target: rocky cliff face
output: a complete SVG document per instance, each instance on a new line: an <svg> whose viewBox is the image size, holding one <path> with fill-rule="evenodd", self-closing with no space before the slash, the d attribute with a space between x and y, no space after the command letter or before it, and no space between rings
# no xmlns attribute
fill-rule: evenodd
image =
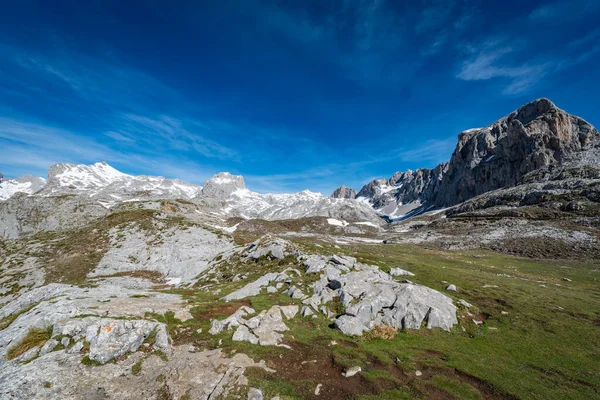
<svg viewBox="0 0 600 400"><path fill-rule="evenodd" d="M395 218L401 217L413 210L420 207L424 204L430 204L438 190L444 174L447 170L449 164L443 163L432 169L423 168L415 171L409 170L402 172L396 172L391 178L374 180L366 184L355 197L367 200L380 214Z"/></svg>
<svg viewBox="0 0 600 400"><path fill-rule="evenodd" d="M388 180L382 179L372 181L366 184L356 196L366 198L380 213L394 218L402 215L397 208L409 204L418 205L424 209L434 207L447 207L463 202L481 194L501 188L519 185L526 180L530 183L542 175L535 173L561 164L568 158L573 159L572 155L582 155L579 168L589 165L598 165L600 161L589 149L597 145L598 131L587 122L560 109L549 100L542 98L527 104L503 118L484 128L470 129L459 133L457 146L449 162L430 169L419 169L415 171L397 172Z"/></svg>
<svg viewBox="0 0 600 400"><path fill-rule="evenodd" d="M354 189L349 188L343 185L338 188L334 190L330 197L334 198L345 199L354 199L357 195L358 192Z"/></svg>
<svg viewBox="0 0 600 400"><path fill-rule="evenodd" d="M517 185L525 175L542 167L560 163L566 155L580 151L590 144L599 131L581 118L569 114L558 108L549 99L539 99L522 107L505 117L484 128L467 130L459 135L458 144L450 160L447 172L444 176L435 199L436 206L447 206L456 204L488 191L504 187Z"/></svg>

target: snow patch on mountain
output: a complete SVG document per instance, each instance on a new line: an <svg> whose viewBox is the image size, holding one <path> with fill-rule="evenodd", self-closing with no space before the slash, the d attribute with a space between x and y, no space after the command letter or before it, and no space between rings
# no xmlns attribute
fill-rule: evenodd
<svg viewBox="0 0 600 400"><path fill-rule="evenodd" d="M32 194L37 192L43 188L47 181L43 178L30 175L25 175L14 179L4 179L0 184L0 201L5 201L17 193L21 193Z"/></svg>

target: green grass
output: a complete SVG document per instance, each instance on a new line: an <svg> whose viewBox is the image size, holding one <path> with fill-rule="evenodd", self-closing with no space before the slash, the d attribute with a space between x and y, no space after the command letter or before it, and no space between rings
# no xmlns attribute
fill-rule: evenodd
<svg viewBox="0 0 600 400"><path fill-rule="evenodd" d="M142 367L143 359L140 360L132 366L132 374L134 375L138 375L141 373Z"/></svg>
<svg viewBox="0 0 600 400"><path fill-rule="evenodd" d="M438 329L401 331L391 340L372 338L350 338L331 328L328 320L321 316L313 320L299 317L287 322L291 331L284 333L287 340L329 353L339 367L363 366L363 379L378 386L370 398L422 398L435 395L479 400L486 397L536 399L587 399L596 397L600 388L600 260L533 260L484 251L446 251L418 246L394 245L355 245L339 249L304 241L298 245L308 252L330 254L343 253L357 257L362 262L378 265L384 270L397 266L417 274L410 280L439 290L456 300L464 299L475 306L470 310L459 309L459 326L447 332ZM269 374L253 373L250 380L252 385L267 388L266 394L307 393L304 381L274 377ZM232 343L230 331L212 338L206 337L206 344L221 339L222 347L244 352L257 359L273 360L286 352L279 349ZM258 311L271 305L291 303L289 298L263 294L249 300ZM354 346L327 346L332 340L353 342ZM446 292L443 281L457 285L458 293ZM384 376L397 381L394 389L386 388ZM399 368L401 379L390 377L389 368ZM417 369L425 373L418 379L411 378ZM471 319L486 320L479 327ZM563 281L566 276L573 282Z"/></svg>
<svg viewBox="0 0 600 400"><path fill-rule="evenodd" d="M81 364L88 366L99 366L103 365L101 363L91 359L90 358L87 354L86 356L82 357L81 362Z"/></svg>
<svg viewBox="0 0 600 400"><path fill-rule="evenodd" d="M53 328L52 326L45 328L30 328L27 334L20 342L13 346L7 351L6 358L9 360L16 358L20 356L29 350L37 346L42 347L51 337Z"/></svg>

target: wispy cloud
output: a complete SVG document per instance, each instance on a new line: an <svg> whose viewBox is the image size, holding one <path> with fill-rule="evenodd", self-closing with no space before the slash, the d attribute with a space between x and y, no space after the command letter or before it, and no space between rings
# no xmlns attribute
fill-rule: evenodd
<svg viewBox="0 0 600 400"><path fill-rule="evenodd" d="M420 162L427 162L440 163L449 161L451 155L456 145L456 137L451 137L444 139L434 139L428 140L420 146L413 149L404 150L400 150L398 155L402 161L411 162L419 161Z"/></svg>
<svg viewBox="0 0 600 400"><path fill-rule="evenodd" d="M486 80L496 78L507 78L509 83L504 89L502 93L509 94L516 94L524 92L545 76L553 67L552 63L528 63L512 65L506 56L514 53L514 49L507 47L494 49L487 49L480 52L470 59L464 62L457 76L460 79L468 81Z"/></svg>

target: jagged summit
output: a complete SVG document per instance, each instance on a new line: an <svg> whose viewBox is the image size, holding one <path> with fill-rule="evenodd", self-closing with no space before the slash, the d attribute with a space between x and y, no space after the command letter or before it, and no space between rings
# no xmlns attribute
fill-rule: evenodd
<svg viewBox="0 0 600 400"><path fill-rule="evenodd" d="M343 185L341 185L341 186L333 191L330 197L334 198L347 199L354 199L357 195L358 192L355 189L349 188Z"/></svg>
<svg viewBox="0 0 600 400"><path fill-rule="evenodd" d="M244 178L239 175L233 175L228 172L221 172L216 174L209 180L205 181L203 190L202 191L202 195L224 200L231 196L236 191L246 189Z"/></svg>
<svg viewBox="0 0 600 400"><path fill-rule="evenodd" d="M525 105L488 126L480 129L464 131L459 135L458 144L450 160L448 170L444 176L438 192L432 200L438 206L447 206L456 204L488 191L500 188L519 184L524 175L544 166L560 163L565 156L584 150L599 133L593 126L581 118L570 114L557 107L549 99L541 98Z"/></svg>

